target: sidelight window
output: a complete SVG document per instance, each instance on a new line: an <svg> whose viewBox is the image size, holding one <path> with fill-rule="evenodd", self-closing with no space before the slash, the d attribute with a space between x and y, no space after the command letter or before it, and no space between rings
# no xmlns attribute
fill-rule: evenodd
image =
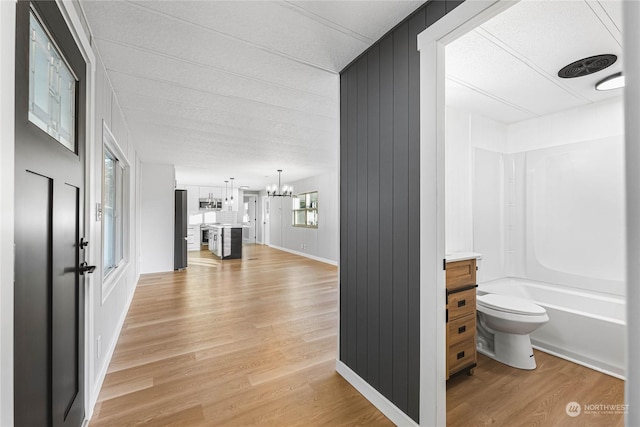
<svg viewBox="0 0 640 427"><path fill-rule="evenodd" d="M55 44L33 12L30 13L29 68L29 92L28 117L30 121L52 137L69 150L76 152L75 134L76 90L77 80Z"/></svg>

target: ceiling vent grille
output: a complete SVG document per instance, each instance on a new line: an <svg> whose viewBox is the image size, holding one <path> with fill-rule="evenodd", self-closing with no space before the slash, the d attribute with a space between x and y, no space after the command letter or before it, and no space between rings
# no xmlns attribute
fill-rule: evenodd
<svg viewBox="0 0 640 427"><path fill-rule="evenodd" d="M617 56L612 54L604 54L589 57L576 61L564 67L558 72L558 76L562 78L574 78L589 75L602 70L614 64L617 60Z"/></svg>

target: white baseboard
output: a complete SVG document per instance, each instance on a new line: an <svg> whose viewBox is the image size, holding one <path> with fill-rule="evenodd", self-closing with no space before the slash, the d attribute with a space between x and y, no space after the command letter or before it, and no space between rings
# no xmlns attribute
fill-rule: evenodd
<svg viewBox="0 0 640 427"><path fill-rule="evenodd" d="M398 408L390 401L342 362L338 360L336 362L336 371L359 392L397 426L417 427L419 425Z"/></svg>
<svg viewBox="0 0 640 427"><path fill-rule="evenodd" d="M267 245L272 248L283 251L297 255L312 259L321 262L336 266L338 266L338 262L325 258L320 257L310 254L278 246L272 245Z"/></svg>
<svg viewBox="0 0 640 427"><path fill-rule="evenodd" d="M96 378L96 382L95 382L90 403L90 407L85 409L87 415L86 418L86 422L90 421L92 415L101 389L106 376L109 365L112 358L127 315L135 293L140 276L138 275L137 279L135 282L136 285L131 292L127 300L126 306L121 315L116 328L116 332L114 335L114 339L109 345L107 356L104 363L99 372Z"/></svg>
<svg viewBox="0 0 640 427"><path fill-rule="evenodd" d="M547 343L539 342L532 339L532 347L543 352L548 353L552 355L586 367L591 369L624 381L626 380L624 368L608 364L604 362L589 358L583 355L567 351Z"/></svg>

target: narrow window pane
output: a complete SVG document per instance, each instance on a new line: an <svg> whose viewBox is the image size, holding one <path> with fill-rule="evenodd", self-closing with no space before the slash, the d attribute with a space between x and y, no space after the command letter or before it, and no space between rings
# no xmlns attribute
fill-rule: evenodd
<svg viewBox="0 0 640 427"><path fill-rule="evenodd" d="M115 213L116 169L116 159L105 149L104 166L103 222L103 267L105 274L115 267L115 251L116 247L115 236Z"/></svg>
<svg viewBox="0 0 640 427"><path fill-rule="evenodd" d="M120 163L118 161L116 169L117 174L116 177L116 204L115 208L116 214L116 224L115 241L116 245L115 258L115 266L123 259L123 221L124 213L123 215L124 203L124 190L123 186L124 178L124 171Z"/></svg>
<svg viewBox="0 0 640 427"><path fill-rule="evenodd" d="M29 120L58 141L68 149L75 152L75 119L76 105L75 94L77 81L37 18L32 12L30 16L29 71Z"/></svg>
<svg viewBox="0 0 640 427"><path fill-rule="evenodd" d="M306 221L305 215L305 211L304 210L300 210L298 211L294 211L294 225L305 225Z"/></svg>
<svg viewBox="0 0 640 427"><path fill-rule="evenodd" d="M309 210L307 213L307 226L316 226L318 225L317 218L317 211L315 210Z"/></svg>

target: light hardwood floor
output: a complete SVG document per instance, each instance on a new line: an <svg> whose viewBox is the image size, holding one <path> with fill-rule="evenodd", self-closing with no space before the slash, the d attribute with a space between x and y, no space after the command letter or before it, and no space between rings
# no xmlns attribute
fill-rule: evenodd
<svg viewBox="0 0 640 427"><path fill-rule="evenodd" d="M486 426L536 426L581 427L585 426L614 427L624 425L622 413L609 414L594 407L588 412L586 405L611 405L624 404L624 382L620 380L548 354L534 350L537 366L536 370L528 371L512 368L479 354L477 367L473 376L468 376L463 372L451 378L447 383L447 424L451 427ZM576 402L582 406L582 412L575 417L567 416L566 407L570 402Z"/></svg>
<svg viewBox="0 0 640 427"><path fill-rule="evenodd" d="M91 421L90 426L123 426L140 424L188 426L303 425L393 425L381 413L334 371L337 346L337 269L332 266L258 245L244 246L242 260L217 261L208 251L190 253L188 270L181 272L146 275L141 278L112 360Z"/></svg>
<svg viewBox="0 0 640 427"><path fill-rule="evenodd" d="M244 260L217 261L206 251L190 253L188 271L147 275L141 278L112 360L91 421L90 426L124 426L141 424L159 426L244 426L257 424L275 426L352 425L377 426L393 425L385 417L335 372L338 287L335 267L258 245L244 247ZM566 416L565 407L568 402L615 404L623 402L623 382L544 353L535 352L539 368L534 371L521 371L507 367L481 355L474 376L456 375L447 382L447 417L449 426L589 426L622 426L622 415L582 415L575 418Z"/></svg>

